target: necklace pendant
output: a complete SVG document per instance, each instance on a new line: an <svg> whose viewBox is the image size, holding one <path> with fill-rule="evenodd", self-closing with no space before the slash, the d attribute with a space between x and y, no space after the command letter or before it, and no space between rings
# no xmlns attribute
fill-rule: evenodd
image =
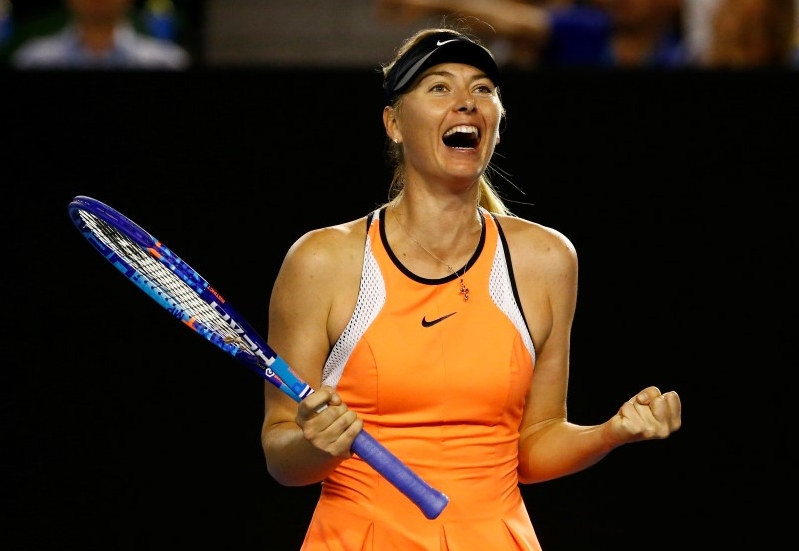
<svg viewBox="0 0 799 551"><path fill-rule="evenodd" d="M463 295L464 299L464 301L468 301L469 297L469 290L465 285L463 278L460 278L460 289L459 293Z"/></svg>

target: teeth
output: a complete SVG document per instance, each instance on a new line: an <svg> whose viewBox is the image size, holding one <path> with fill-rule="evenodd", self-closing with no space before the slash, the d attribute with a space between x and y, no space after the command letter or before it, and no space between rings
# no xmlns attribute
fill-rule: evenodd
<svg viewBox="0 0 799 551"><path fill-rule="evenodd" d="M473 134L478 135L478 130L475 126L461 125L462 126L457 126L449 130L445 133L444 137L450 136L456 133L469 133Z"/></svg>

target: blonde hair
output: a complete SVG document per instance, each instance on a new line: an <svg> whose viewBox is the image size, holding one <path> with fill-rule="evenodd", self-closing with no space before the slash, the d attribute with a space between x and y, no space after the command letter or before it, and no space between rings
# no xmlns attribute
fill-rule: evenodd
<svg viewBox="0 0 799 551"><path fill-rule="evenodd" d="M393 167L393 174L388 194L388 202L394 202L400 198L404 190L405 180L405 162L401 145L387 138L386 145L386 155L389 165ZM459 36L464 36L476 43L480 44L479 39L469 35L467 32L447 27L440 28L428 28L417 31L403 42L392 61L382 66L382 73L385 80L399 59L421 40L432 34L444 32ZM478 198L478 204L490 212L507 215L513 215L486 173L488 169L479 177ZM399 94L391 100L391 106L398 112L401 108L403 94ZM504 106L500 114L504 116Z"/></svg>

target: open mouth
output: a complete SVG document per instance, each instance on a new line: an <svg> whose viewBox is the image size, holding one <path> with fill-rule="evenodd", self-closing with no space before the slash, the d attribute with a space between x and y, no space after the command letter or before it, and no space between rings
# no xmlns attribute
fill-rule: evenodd
<svg viewBox="0 0 799 551"><path fill-rule="evenodd" d="M480 141L479 131L475 126L461 125L453 128L449 130L444 134L443 139L444 144L448 147L463 149L475 149L478 145Z"/></svg>

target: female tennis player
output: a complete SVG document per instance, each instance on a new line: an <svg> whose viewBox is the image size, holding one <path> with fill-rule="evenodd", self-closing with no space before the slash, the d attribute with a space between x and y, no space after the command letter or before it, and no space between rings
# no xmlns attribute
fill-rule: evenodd
<svg viewBox="0 0 799 551"><path fill-rule="evenodd" d="M271 292L268 341L304 379L318 390L298 404L267 383L262 441L269 473L280 483L292 487L322 482L320 497L302 545L303 551L541 550L518 485L550 480L586 469L623 444L667 437L682 426L679 394L650 385L622 403L613 417L592 427L573 424L567 417L570 336L576 304L578 261L573 245L562 233L512 214L486 176L505 114L499 93L501 75L491 53L477 41L453 28L426 29L404 41L395 59L383 67L385 99L383 122L395 171L386 203L359 219L305 233L289 248ZM436 519L427 519L414 504L351 451L352 441L361 430L366 430L428 482L449 496L449 504Z"/></svg>

